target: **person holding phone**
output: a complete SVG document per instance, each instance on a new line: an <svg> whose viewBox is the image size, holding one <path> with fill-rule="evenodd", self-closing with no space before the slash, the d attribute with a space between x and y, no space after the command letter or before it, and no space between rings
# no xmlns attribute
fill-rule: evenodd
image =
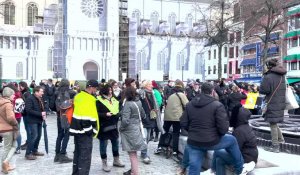
<svg viewBox="0 0 300 175"><path fill-rule="evenodd" d="M100 85L100 94L97 98L96 104L97 108L98 115L100 123L100 131L98 135L98 138L100 142L100 154L102 161L102 167L103 171L108 172L110 172L110 169L107 163L107 153L106 155L108 140L110 140L112 145L112 151L114 159L113 164L113 166L118 167L124 167L125 165L121 163L120 159L119 158L119 134L117 124L119 120L119 101L114 97L113 96L113 92L112 87L108 84L104 84L106 85Z"/></svg>

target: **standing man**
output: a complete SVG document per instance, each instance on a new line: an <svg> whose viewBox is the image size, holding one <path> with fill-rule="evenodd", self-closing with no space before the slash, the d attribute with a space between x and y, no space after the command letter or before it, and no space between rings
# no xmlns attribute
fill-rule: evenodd
<svg viewBox="0 0 300 175"><path fill-rule="evenodd" d="M55 87L53 83L52 79L48 79L48 81L45 88L46 92L45 94L47 103L51 111L52 114L55 110L56 112L55 101Z"/></svg>
<svg viewBox="0 0 300 175"><path fill-rule="evenodd" d="M226 134L229 127L229 123L228 119L227 114L223 105L212 97L214 86L208 83L204 83L201 87L201 94L188 103L182 117L181 116L180 123L182 128L188 131L188 138L186 148L188 153L189 161L189 175L200 174L203 158L207 150L213 150L226 149L232 157L234 161L233 165L235 169L235 173L241 174L243 169L243 158L238 145L237 141L234 136Z"/></svg>
<svg viewBox="0 0 300 175"><path fill-rule="evenodd" d="M25 158L28 160L35 160L37 155L38 156L44 156L44 154L40 152L38 152L38 148L41 136L42 130L42 124L43 122L46 118L46 114L44 106L44 102L42 99L42 97L44 93L44 89L40 86L36 86L33 90L33 94L29 96L26 100L25 105L25 110L26 110L29 133L29 138L27 138L28 144L26 151Z"/></svg>
<svg viewBox="0 0 300 175"><path fill-rule="evenodd" d="M173 92L172 91L172 90L174 86L174 82L172 80L168 80L168 84L164 87L164 91L163 92L165 105L166 107L167 101L167 100L169 97L170 96L171 96Z"/></svg>
<svg viewBox="0 0 300 175"><path fill-rule="evenodd" d="M97 90L98 84L97 80L89 80L86 85L86 89L77 94L74 99L74 109L72 121L69 132L74 136L74 140L75 148L73 162L73 170L72 175L88 175L90 170L92 149L93 147L93 136L96 138L99 130L99 123L97 110L96 105L96 99L95 95Z"/></svg>
<svg viewBox="0 0 300 175"><path fill-rule="evenodd" d="M265 121L269 122L271 131L272 145L271 147L266 147L265 150L278 153L279 151L279 143L284 142L284 138L282 134L281 130L278 126L277 123L283 122L284 118L285 100L286 89L285 80L285 75L287 72L283 66L279 64L277 59L269 59L266 63L267 72L264 74L260 88L260 93L266 95L265 99L266 103L268 103L266 112L264 116Z"/></svg>

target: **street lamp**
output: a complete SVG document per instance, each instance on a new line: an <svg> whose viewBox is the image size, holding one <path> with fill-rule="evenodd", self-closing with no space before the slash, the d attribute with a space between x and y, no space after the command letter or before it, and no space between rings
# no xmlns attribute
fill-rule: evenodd
<svg viewBox="0 0 300 175"><path fill-rule="evenodd" d="M184 65L182 65L182 81L183 81L184 69Z"/></svg>

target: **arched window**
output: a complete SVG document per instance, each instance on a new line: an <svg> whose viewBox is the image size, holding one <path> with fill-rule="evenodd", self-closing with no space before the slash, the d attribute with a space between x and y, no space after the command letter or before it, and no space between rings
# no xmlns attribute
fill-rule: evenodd
<svg viewBox="0 0 300 175"><path fill-rule="evenodd" d="M16 25L15 24L15 5L11 2L6 2L4 5L4 24Z"/></svg>
<svg viewBox="0 0 300 175"><path fill-rule="evenodd" d="M171 13L168 18L168 22L170 26L170 33L172 34L176 32L176 14L175 13Z"/></svg>
<svg viewBox="0 0 300 175"><path fill-rule="evenodd" d="M188 29L190 32L193 28L193 16L190 14L188 14L186 18L186 24L188 25Z"/></svg>
<svg viewBox="0 0 300 175"><path fill-rule="evenodd" d="M29 5L28 3L27 14L28 26L33 26L35 23L35 19L38 14L38 9L36 4L32 3L30 3Z"/></svg>
<svg viewBox="0 0 300 175"><path fill-rule="evenodd" d="M156 33L159 26L159 16L158 11L157 13L156 11L151 14L151 19L150 20L152 24L151 31L151 32Z"/></svg>
<svg viewBox="0 0 300 175"><path fill-rule="evenodd" d="M16 67L16 77L19 78L23 78L23 63L21 62L17 62Z"/></svg>
<svg viewBox="0 0 300 175"><path fill-rule="evenodd" d="M203 61L204 63L203 58L203 53L198 53L196 54L195 63L195 74L203 74L204 70L203 69L204 64Z"/></svg>
<svg viewBox="0 0 300 175"><path fill-rule="evenodd" d="M158 53L157 66L157 70L161 71L165 71L166 57L166 55L164 51Z"/></svg>
<svg viewBox="0 0 300 175"><path fill-rule="evenodd" d="M136 19L138 29L140 26L140 21L141 19L140 18L141 14L139 10L134 10L132 14L132 18Z"/></svg>
<svg viewBox="0 0 300 175"><path fill-rule="evenodd" d="M140 70L145 70L146 58L146 54L144 50L140 50L137 54L137 72L142 71Z"/></svg>
<svg viewBox="0 0 300 175"><path fill-rule="evenodd" d="M48 50L47 65L47 71L53 71L53 47L49 48Z"/></svg>
<svg viewBox="0 0 300 175"><path fill-rule="evenodd" d="M185 62L184 64L185 59L185 55L184 52L179 52L177 55L176 70L185 70L185 64L184 66Z"/></svg>

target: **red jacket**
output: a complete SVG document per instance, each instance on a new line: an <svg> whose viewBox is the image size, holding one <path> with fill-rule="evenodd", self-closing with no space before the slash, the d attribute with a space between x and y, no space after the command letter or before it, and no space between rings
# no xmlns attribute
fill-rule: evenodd
<svg viewBox="0 0 300 175"><path fill-rule="evenodd" d="M16 99L21 98L22 98L21 92L19 91L15 93L15 97L13 101L13 106L15 106L15 103ZM15 113L15 117L16 119L20 119L22 116L22 114L20 113Z"/></svg>

